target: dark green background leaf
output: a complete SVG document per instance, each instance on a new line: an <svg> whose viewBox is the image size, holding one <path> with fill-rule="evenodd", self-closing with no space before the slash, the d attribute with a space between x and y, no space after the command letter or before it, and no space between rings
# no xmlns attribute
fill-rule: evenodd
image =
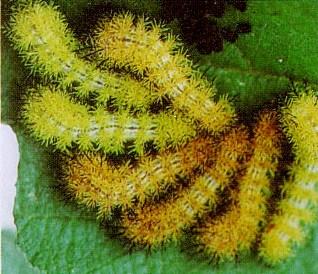
<svg viewBox="0 0 318 274"><path fill-rule="evenodd" d="M232 9L218 22L221 24L233 20L239 22L248 20L252 27L252 32L246 35L240 35L238 41L233 44L226 43L224 51L199 58L198 62L209 77L214 80L217 87L220 92L236 98L237 107L244 111L250 111L261 106L266 102L276 98L280 94L289 90L289 80L296 81L306 81L318 83L318 30L317 26L318 18L318 1L303 0L287 1L271 0L273 1L248 1L248 8L245 14Z"/></svg>
<svg viewBox="0 0 318 274"><path fill-rule="evenodd" d="M116 239L111 239L104 228L99 226L94 213L80 208L63 199L63 194L55 189L58 164L50 150L44 148L27 136L20 124L18 116L21 99L26 89L28 71L24 70L20 60L9 46L8 41L3 37L2 58L2 116L5 121L13 126L18 135L21 156L15 208L15 219L18 231L18 243L32 264L50 273L216 273L306 273L315 273L318 268L318 226L312 233L305 246L297 251L296 258L276 268L268 268L254 258L246 258L237 263L225 263L216 268L197 256L191 256L186 252L180 252L180 248L171 246L148 255L142 251L128 253ZM287 90L290 78L300 80L304 79L318 83L318 76L315 67L318 60L317 43L318 36L315 24L318 20L318 3L313 1L271 1L249 1L250 6L246 15L252 24L252 33L240 37L236 43L227 45L224 52L200 57L201 69L209 68L206 74L214 80L221 93L225 93L236 97L237 107L246 111L250 111ZM93 5L88 1L72 1L60 0L55 2L61 6L72 26L83 16L88 6ZM134 1L122 0L117 2L117 6L125 6L138 13L146 8L149 14L158 14L158 2L153 0ZM3 20L7 21L7 2L3 6ZM95 1L101 3L107 1Z"/></svg>

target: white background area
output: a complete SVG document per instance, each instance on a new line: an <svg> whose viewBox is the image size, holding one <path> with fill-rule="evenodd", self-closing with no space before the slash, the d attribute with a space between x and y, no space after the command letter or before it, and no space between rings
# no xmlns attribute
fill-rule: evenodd
<svg viewBox="0 0 318 274"><path fill-rule="evenodd" d="M0 129L0 213L1 229L15 229L14 221L13 216L13 208L15 195L16 191L15 186L17 179L17 170L19 158L18 142L16 136L12 130L9 126L1 124Z"/></svg>

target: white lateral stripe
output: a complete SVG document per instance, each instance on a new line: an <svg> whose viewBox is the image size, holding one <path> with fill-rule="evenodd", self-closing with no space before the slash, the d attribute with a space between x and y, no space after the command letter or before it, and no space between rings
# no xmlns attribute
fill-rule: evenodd
<svg viewBox="0 0 318 274"><path fill-rule="evenodd" d="M206 173L203 177L203 179L207 188L211 190L211 191L215 191L219 186L219 185L216 180L209 175L207 174Z"/></svg>
<svg viewBox="0 0 318 274"><path fill-rule="evenodd" d="M97 137L98 131L99 133L100 128L97 124L95 120L91 120L93 121L90 121L89 134L90 137L95 139Z"/></svg>
<svg viewBox="0 0 318 274"><path fill-rule="evenodd" d="M290 204L299 209L303 209L307 208L308 204L308 200L296 200L291 198L288 200Z"/></svg>
<svg viewBox="0 0 318 274"><path fill-rule="evenodd" d="M127 189L130 196L130 197L134 197L135 195L136 189L133 183L129 181L127 183Z"/></svg>
<svg viewBox="0 0 318 274"><path fill-rule="evenodd" d="M290 238L287 234L283 232L279 232L279 237L281 241L286 243L287 242L288 242Z"/></svg>
<svg viewBox="0 0 318 274"><path fill-rule="evenodd" d="M197 201L202 205L204 205L207 201L208 199L203 195L201 191L197 190L194 192L194 196Z"/></svg>
<svg viewBox="0 0 318 274"><path fill-rule="evenodd" d="M318 173L318 165L308 165L307 169L309 169L307 170L313 173Z"/></svg>
<svg viewBox="0 0 318 274"><path fill-rule="evenodd" d="M190 217L192 217L196 214L195 213L193 209L189 203L187 203L183 205L184 212Z"/></svg>
<svg viewBox="0 0 318 274"><path fill-rule="evenodd" d="M302 186L300 187L306 190L315 190L316 184L315 182L306 182L308 183L304 182L302 182L298 185Z"/></svg>

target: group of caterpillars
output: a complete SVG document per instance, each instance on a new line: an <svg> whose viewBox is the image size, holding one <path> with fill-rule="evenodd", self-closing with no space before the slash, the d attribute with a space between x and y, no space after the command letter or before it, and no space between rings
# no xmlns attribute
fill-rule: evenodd
<svg viewBox="0 0 318 274"><path fill-rule="evenodd" d="M121 231L134 244L152 247L179 240L186 229L191 229L193 237L201 250L209 256L224 260L233 259L239 254L254 249L256 240L259 254L266 262L273 265L283 261L294 254L295 249L305 238L309 223L313 221L318 203L318 105L316 96L310 88L297 93L277 112L273 110L265 110L261 112L250 133L247 126L239 124L233 107L227 98L212 99L217 91L199 73L193 70L192 63L182 51L181 43L161 26L127 13L117 14L100 22L90 42L95 56L89 60L78 55L81 46L68 27L63 16L56 6L37 1L21 3L13 9L7 32L14 46L30 69L43 77L43 83L30 90L23 109L23 119L31 135L45 144L50 144L63 153L65 160L62 166L66 188L79 203L95 208L99 218L111 218L114 209L121 209ZM289 139L293 152L293 161L288 168L288 173L275 209L269 209L279 163L284 160L282 144L285 135ZM134 160L116 163L109 158L122 158L126 155L134 155ZM225 210L216 214L214 210L226 201Z"/></svg>

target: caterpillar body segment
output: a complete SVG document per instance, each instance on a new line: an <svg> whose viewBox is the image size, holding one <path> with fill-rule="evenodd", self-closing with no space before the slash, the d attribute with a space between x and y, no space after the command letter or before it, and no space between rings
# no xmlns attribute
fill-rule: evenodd
<svg viewBox="0 0 318 274"><path fill-rule="evenodd" d="M187 123L181 118L165 113L154 116L143 114L133 117L126 112L114 113L110 113L101 108L90 111L86 106L75 103L66 93L59 91L54 91L47 87L40 87L34 94L25 106L24 113L24 117L26 124L36 138L45 143L55 145L56 148L62 151L66 151L76 144L80 150L84 151L100 149L108 153L122 153L125 147L125 143L129 141L133 141L133 146L129 149L139 154L144 154L144 145L148 142L152 141L158 149L163 149L170 146L174 147L186 142L191 138L195 136L196 132L192 125Z"/></svg>
<svg viewBox="0 0 318 274"><path fill-rule="evenodd" d="M282 113L282 122L285 127L285 131L292 142L293 146L295 161L290 167L289 178L285 184L283 191L283 198L279 203L277 212L272 218L265 231L262 236L260 247L260 256L268 263L274 265L282 262L295 254L295 248L305 241L309 226L315 217L317 211L318 201L318 123L318 111L317 98L314 93L309 91L292 98Z"/></svg>
<svg viewBox="0 0 318 274"><path fill-rule="evenodd" d="M128 173L131 168L129 162L120 166L115 166L104 156L100 154L89 153L87 154L77 154L72 157L68 157L65 161L65 166L63 171L64 175L63 179L66 183L66 186L70 194L75 198L78 203L86 205L93 208L98 207L100 209L106 210L106 204L109 199L115 200L114 196L119 199L120 194L125 190L119 188L122 187L122 178ZM105 180L110 182L105 188ZM109 214L111 209L107 208Z"/></svg>
<svg viewBox="0 0 318 274"><path fill-rule="evenodd" d="M317 124L317 98L314 91L309 91L305 93L301 93L293 98L290 99L287 105L282 112L282 123L288 136L293 144L296 158L302 160L309 157L311 160L315 160L317 156L316 153L318 136L317 133L318 129Z"/></svg>
<svg viewBox="0 0 318 274"><path fill-rule="evenodd" d="M10 25L9 36L14 46L23 58L25 63L35 72L39 72L43 76L47 78L52 78L59 81L59 85L63 88L71 86L75 88L78 96L85 98L92 93L97 94L96 98L99 103L103 104L111 98L115 98L114 104L120 107L130 107L134 109L141 109L148 108L151 103L157 100L154 92L146 88L133 78L97 69L95 64L84 60L78 57L75 51L80 48L79 42L75 39L73 34L69 29L63 15L59 12L55 6L38 1L33 1L24 5L16 10L11 17Z"/></svg>
<svg viewBox="0 0 318 274"><path fill-rule="evenodd" d="M189 188L181 189L176 196L167 200L154 204L149 203L135 209L135 214L133 217L126 215L123 219L122 223L124 235L135 244L142 245L146 245L150 247L156 246L171 240L175 240L180 237L184 229L192 225L196 222L197 218L202 216L216 205L218 198L218 191L222 191L229 183L232 175L240 167L240 161L244 156L248 149L247 133L241 129L230 132L219 145L220 150L216 156L215 164L206 170L203 174L196 177Z"/></svg>
<svg viewBox="0 0 318 274"><path fill-rule="evenodd" d="M165 41L161 39L162 32L159 26L153 26L152 30L147 27L149 24L142 18L137 20L137 24L134 24L134 17L129 14L119 14L111 20L106 20L102 22L96 32L96 47L101 57L118 66L123 67L127 67L131 70L140 73L143 77L146 86L155 87L159 96L166 95L170 97L175 108L186 112L192 118L201 122L203 127L213 132L220 132L227 126L232 123L235 116L234 110L226 98L221 99L219 102L215 102L211 99L215 94L215 90L201 77L192 68L192 64L180 50L176 50L179 46L175 41L174 36L169 36Z"/></svg>
<svg viewBox="0 0 318 274"><path fill-rule="evenodd" d="M123 13L114 16L112 19L107 18L101 21L96 31L96 47L106 49L110 51L107 56L106 50L101 53L101 57L106 56L112 59L106 59L121 67L126 67L142 75L146 72L147 68L156 68L159 63L165 63L170 56L167 55L170 53L175 52L181 49L180 45L173 35L165 35L166 37L164 42L161 38L164 34L165 30L162 26L151 23L143 18L141 18L135 23L135 17L130 13ZM189 68L191 64L184 54L179 53L175 59L178 64L188 69L188 75L191 71ZM149 54L145 59L145 53ZM161 56L167 56L164 58Z"/></svg>
<svg viewBox="0 0 318 274"><path fill-rule="evenodd" d="M181 177L189 177L193 173L195 169L206 169L209 164L214 161L216 146L215 140L211 137L198 137L198 138L191 140L181 148L174 152L164 152L160 154L153 159L149 158L145 158L135 170L123 180L133 182L136 192L135 194L140 204L142 204L151 196L157 197L161 193L169 189L176 184L176 176Z"/></svg>
<svg viewBox="0 0 318 274"><path fill-rule="evenodd" d="M253 149L253 153L246 166L245 174L238 180L239 188L231 205L227 212L223 215L216 217L209 217L204 221L202 226L194 228L197 233L196 238L199 244L201 250L210 256L219 258L220 260L233 259L240 252L250 251L263 224L265 223L267 215L267 203L271 192L270 187L271 180L277 168L278 160L281 155L280 147L281 135L276 114L272 112L265 112L261 116L254 129Z"/></svg>
<svg viewBox="0 0 318 274"><path fill-rule="evenodd" d="M165 151L154 157L148 156L143 156L139 161L137 166L133 168L129 163L119 167L116 167L99 154L80 155L70 158L66 161L66 166L64 180L70 193L74 196L79 203L90 205L98 207L98 216L109 217L113 208L118 207L125 209L132 207L135 201L142 205L147 200L151 199L166 191L177 184L176 176L189 177L196 168L204 168L207 164L214 160L216 146L214 138L199 137L191 141L175 152Z"/></svg>

